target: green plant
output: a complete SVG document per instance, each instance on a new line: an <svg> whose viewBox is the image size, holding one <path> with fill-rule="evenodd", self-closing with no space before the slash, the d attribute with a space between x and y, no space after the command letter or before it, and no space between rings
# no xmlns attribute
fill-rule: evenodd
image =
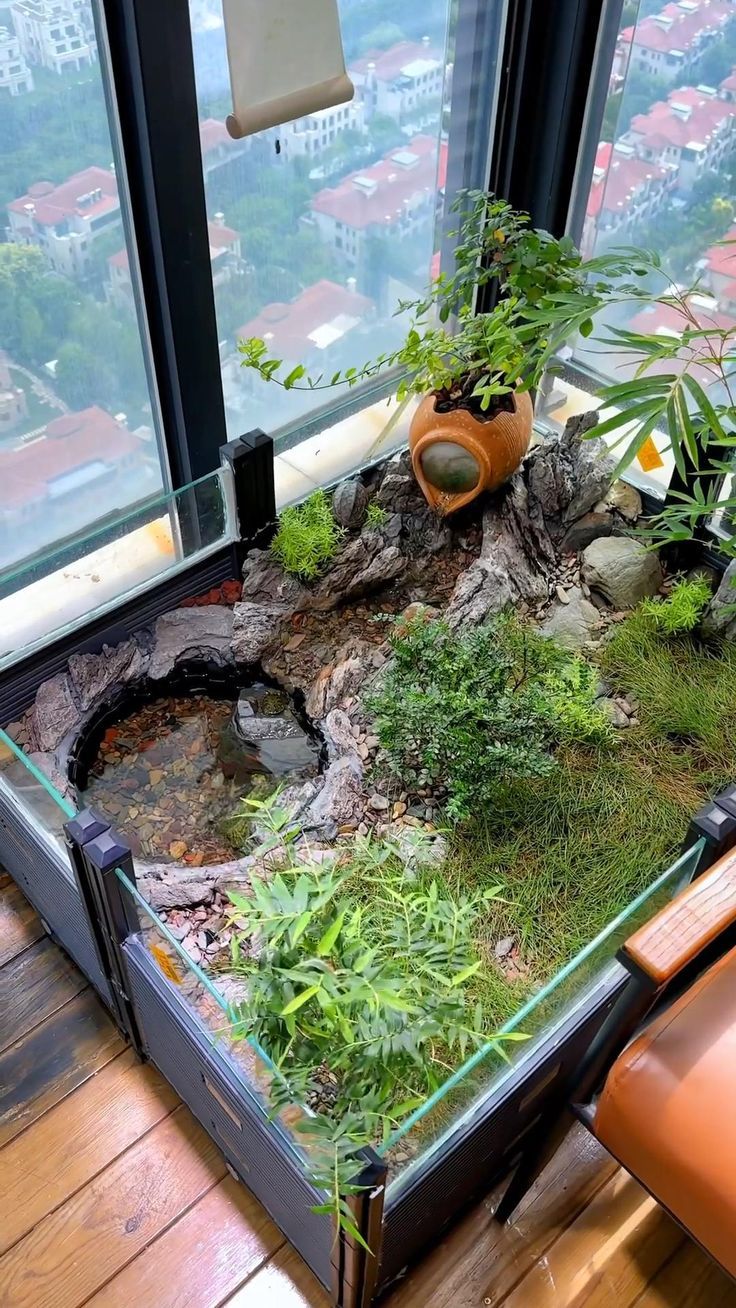
<svg viewBox="0 0 736 1308"><path fill-rule="evenodd" d="M643 600L639 606L639 614L654 626L656 630L666 636L673 636L691 631L698 626L704 611L711 598L711 589L707 581L701 577L696 577L689 580L682 580L677 583L667 598L651 598Z"/></svg>
<svg viewBox="0 0 736 1308"><path fill-rule="evenodd" d="M610 729L594 701L596 673L588 666L507 615L472 630L454 632L441 620L429 622L421 615L400 626L390 638L393 655L378 690L366 698L366 707L374 718L376 732L393 767L406 783L421 779L440 783L448 790L448 816L461 821L491 802L499 781L544 776L555 766L551 748L567 739L581 739L592 742L610 739Z"/></svg>
<svg viewBox="0 0 736 1308"><path fill-rule="evenodd" d="M269 1095L275 1112L289 1104L315 1103L319 1111L293 1128L307 1135L312 1180L329 1195L317 1211L328 1211L357 1237L346 1196L355 1191L355 1149L368 1144L385 1144L394 1129L439 1085L447 1069L440 1055L449 1052L463 1058L469 1049L503 1037L488 1036L482 1004L469 1002L467 987L482 966L473 946L473 930L481 909L500 893L497 886L463 898L449 896L436 879L424 886L406 872L394 846L357 839L354 848L328 865L315 863L291 846L284 850L284 865L269 880L253 879L253 898L231 893L234 932L231 944L233 966L247 978L247 995L231 1009L233 1033L255 1038L275 1065ZM322 1100L325 1068L332 1088L328 1113Z"/></svg>
<svg viewBox="0 0 736 1308"><path fill-rule="evenodd" d="M555 352L572 333L592 327L591 316L613 293L613 288L632 271L630 252L614 253L584 262L569 236L558 239L530 225L529 216L486 192L459 192L453 207L460 216L455 271L437 278L423 298L399 305L398 312L412 315L405 340L398 349L380 354L366 365L311 376L302 363L286 371L281 360L271 357L266 342L258 337L239 342L242 365L256 370L262 378L286 388L312 390L365 382L392 368L399 370L397 394L400 401L434 390L440 403L459 404L481 413L501 407L512 391L534 388ZM475 287L497 282L502 297L490 312L475 312ZM548 332L545 327L547 305L552 309Z"/></svg>
<svg viewBox="0 0 736 1308"><path fill-rule="evenodd" d="M384 525L387 520L388 515L386 509L374 500L372 500L367 507L365 523L369 529L379 529Z"/></svg>
<svg viewBox="0 0 736 1308"><path fill-rule="evenodd" d="M278 529L269 548L282 565L285 571L304 580L311 580L317 577L338 552L344 533L335 521L329 499L323 490L318 489L301 504L286 508L280 516Z"/></svg>

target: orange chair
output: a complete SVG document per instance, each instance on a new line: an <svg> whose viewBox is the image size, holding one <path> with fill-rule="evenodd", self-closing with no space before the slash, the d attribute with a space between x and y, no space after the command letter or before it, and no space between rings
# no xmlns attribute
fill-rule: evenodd
<svg viewBox="0 0 736 1308"><path fill-rule="evenodd" d="M730 852L689 886L625 943L618 956L630 973L620 997L566 1094L565 1103L558 1101L556 1121L545 1119L522 1159L495 1216L504 1221L511 1214L564 1135L572 1112L729 1275L736 1277L736 923L736 852Z"/></svg>

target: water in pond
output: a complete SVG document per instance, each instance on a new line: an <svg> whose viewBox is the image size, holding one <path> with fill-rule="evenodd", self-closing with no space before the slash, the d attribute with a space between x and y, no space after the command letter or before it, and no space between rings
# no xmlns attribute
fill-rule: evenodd
<svg viewBox="0 0 736 1308"><path fill-rule="evenodd" d="M195 866L229 861L238 852L226 835L227 821L236 810L240 799L255 787L262 794L275 788L275 784L318 771L318 744L300 725L287 694L261 685L242 690L237 700L219 700L203 695L165 697L146 704L106 731L83 792L84 803L97 806L130 841L135 853L151 861L183 862Z"/></svg>

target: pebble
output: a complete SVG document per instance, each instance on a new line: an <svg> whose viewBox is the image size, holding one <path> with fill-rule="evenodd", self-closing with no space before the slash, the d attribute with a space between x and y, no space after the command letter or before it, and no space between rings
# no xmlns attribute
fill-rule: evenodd
<svg viewBox="0 0 736 1308"><path fill-rule="evenodd" d="M515 941L514 937L511 936L500 939L496 944L494 948L494 954L497 959L504 958L510 954L514 946Z"/></svg>
<svg viewBox="0 0 736 1308"><path fill-rule="evenodd" d="M173 859L180 859L187 851L188 846L185 841L177 840L170 843L169 848L169 853Z"/></svg>
<svg viewBox="0 0 736 1308"><path fill-rule="evenodd" d="M404 815L407 811L407 803L400 801L396 801L392 808L392 818L395 819Z"/></svg>
<svg viewBox="0 0 736 1308"><path fill-rule="evenodd" d="M571 601L568 593L559 583L555 588L557 597L561 603L567 605Z"/></svg>
<svg viewBox="0 0 736 1308"><path fill-rule="evenodd" d="M378 749L380 742L378 737L374 735L368 735L365 740L365 744L368 750L371 751Z"/></svg>
<svg viewBox="0 0 736 1308"><path fill-rule="evenodd" d="M370 808L375 812L384 812L388 810L389 806L389 801L382 795L375 793L369 797L368 803Z"/></svg>

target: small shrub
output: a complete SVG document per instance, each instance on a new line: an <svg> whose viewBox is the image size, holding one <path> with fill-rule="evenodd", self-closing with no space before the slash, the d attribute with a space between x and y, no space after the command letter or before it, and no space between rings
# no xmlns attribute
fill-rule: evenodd
<svg viewBox="0 0 736 1308"><path fill-rule="evenodd" d="M638 611L657 631L666 636L673 636L690 631L697 627L702 617L704 610L711 598L711 590L706 580L702 577L678 582L666 599L645 599L640 605Z"/></svg>
<svg viewBox="0 0 736 1308"><path fill-rule="evenodd" d="M499 781L545 776L555 765L550 749L565 740L601 741L610 738L610 728L594 702L596 673L552 642L527 629L513 618L501 617L474 630L454 633L442 620L429 622L421 615L398 629L390 639L394 655L378 691L365 699L379 738L394 768L407 783L423 778L444 784L449 794L448 815L455 820L465 819L491 801Z"/></svg>
<svg viewBox="0 0 736 1308"><path fill-rule="evenodd" d="M333 517L330 501L323 490L317 490L302 503L285 509L280 516L279 526L270 548L286 572L303 580L311 580L317 577L338 552L344 533Z"/></svg>
<svg viewBox="0 0 736 1308"><path fill-rule="evenodd" d="M329 1191L329 1203L319 1210L333 1211L341 1225L353 1230L345 1196L354 1190L355 1148L383 1141L437 1086L448 1070L442 1056L454 1053L460 1057L488 1041L523 1038L488 1036L483 1005L468 998L469 983L482 967L473 943L473 928L483 908L500 892L498 886L472 895L452 897L436 879L424 884L406 871L393 845L358 839L350 853L330 865L313 864L292 846L284 848L284 867L268 880L252 879L252 898L230 893L234 931L231 943L233 965L248 979L247 996L231 1008L234 1034L257 1039L277 1068L269 1093L274 1110L291 1103L317 1102L317 1116L303 1124L314 1184ZM327 1069L330 1087L329 1117L325 1112L322 1090ZM260 813L268 825L268 805Z"/></svg>
<svg viewBox="0 0 736 1308"><path fill-rule="evenodd" d="M387 520L388 515L386 509L374 500L369 503L366 513L366 526L370 529L379 529L384 525Z"/></svg>

